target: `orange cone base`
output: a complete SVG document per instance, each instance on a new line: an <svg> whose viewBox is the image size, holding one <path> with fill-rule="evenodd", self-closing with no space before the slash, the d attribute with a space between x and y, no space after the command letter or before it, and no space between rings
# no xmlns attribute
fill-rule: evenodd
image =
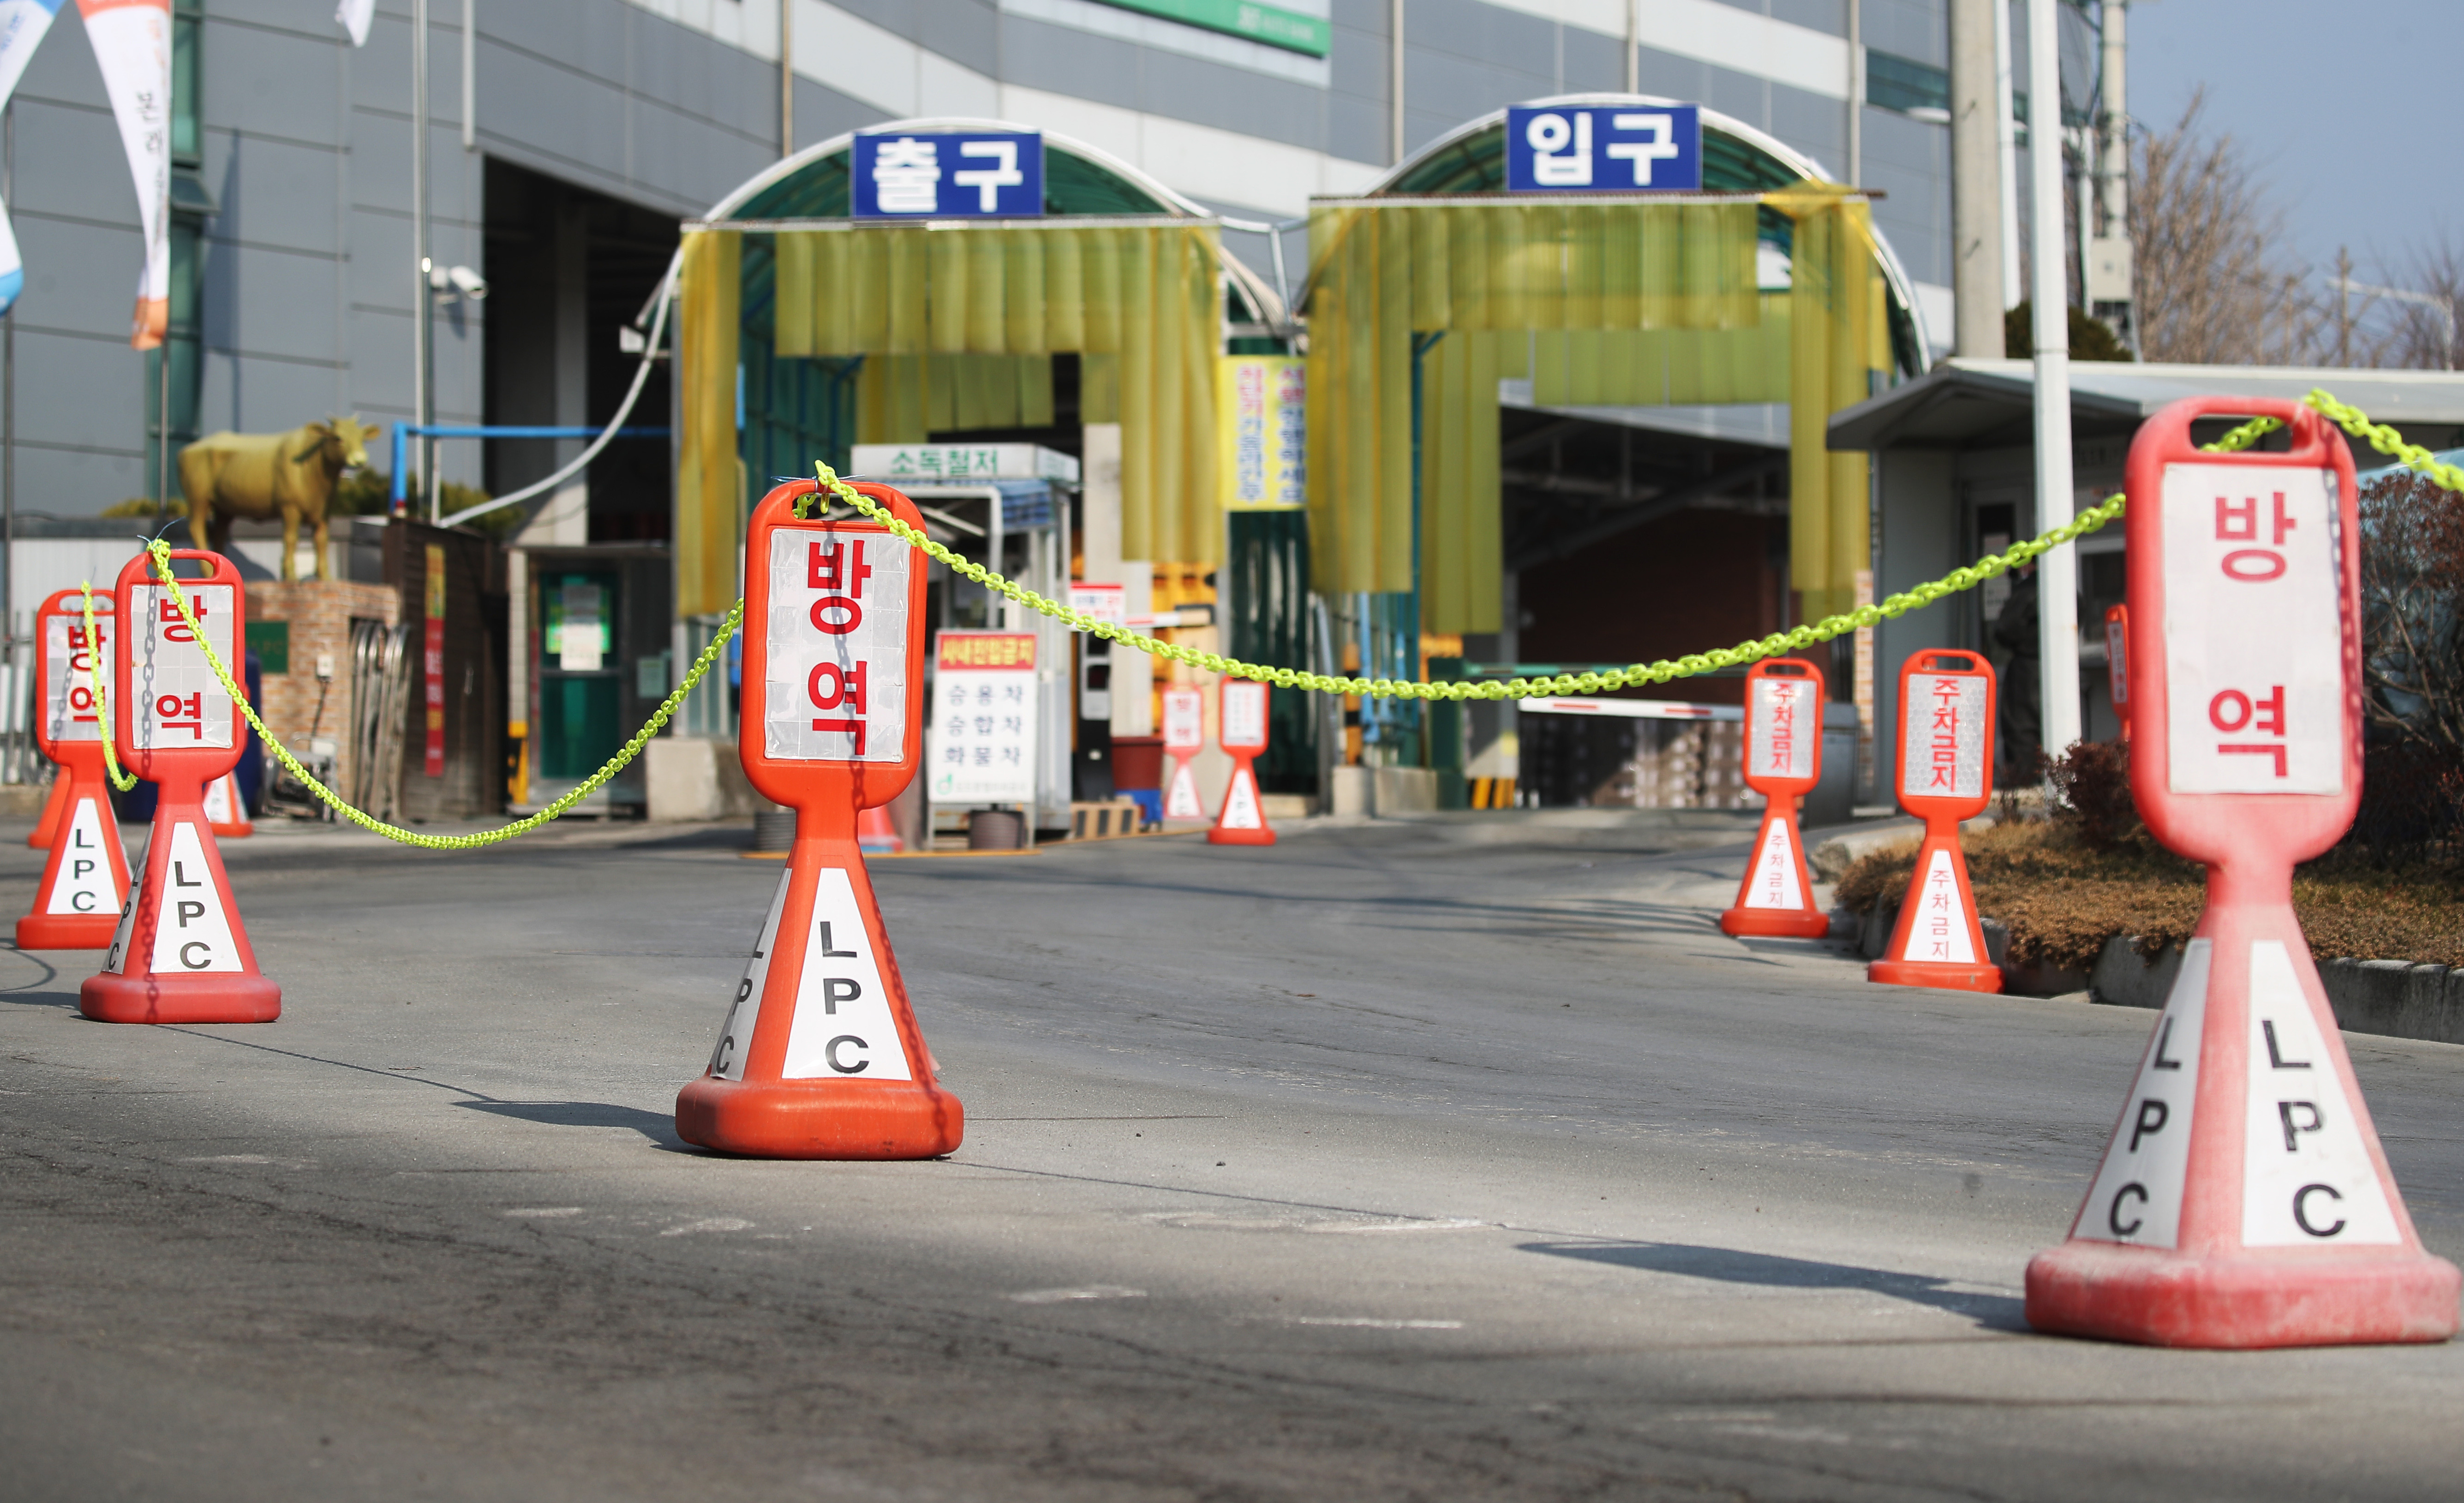
<svg viewBox="0 0 2464 1503"><path fill-rule="evenodd" d="M64 769L54 780L36 827L30 835L27 843L31 848L49 849L54 842L60 817L68 802L71 779Z"/></svg>
<svg viewBox="0 0 2464 1503"><path fill-rule="evenodd" d="M19 949L109 949L116 932L119 917L118 912L96 914L29 914L16 920L15 944Z"/></svg>
<svg viewBox="0 0 2464 1503"><path fill-rule="evenodd" d="M1726 934L1740 937L1822 938L1830 932L1830 918L1825 914L1805 910L1778 908L1734 907L1720 915L1719 926Z"/></svg>
<svg viewBox="0 0 2464 1503"><path fill-rule="evenodd" d="M209 821L209 829L219 839L236 839L253 837L253 823L228 824Z"/></svg>
<svg viewBox="0 0 2464 1503"><path fill-rule="evenodd" d="M1219 825L1209 829L1206 838L1209 843L1264 846L1274 845L1278 838L1270 828L1262 827L1253 829L1226 829Z"/></svg>
<svg viewBox="0 0 2464 1503"><path fill-rule="evenodd" d="M1878 960L1868 964L1868 982L1891 985L1945 989L1997 993L2004 988L1999 968L1991 965L1968 965L1932 962Z"/></svg>
<svg viewBox="0 0 2464 1503"><path fill-rule="evenodd" d="M2366 1252L2338 1249L2330 1258L2309 1250L2200 1254L2101 1243L2074 1242L2036 1255L2026 1269L2025 1318L2037 1331L2175 1347L2241 1349L2345 1344L2445 1341L2458 1333L2460 1274L2455 1265L2424 1252L2394 1246Z"/></svg>
<svg viewBox="0 0 2464 1503"><path fill-rule="evenodd" d="M260 973L246 972L190 976L127 975L107 972L89 977L79 989L79 1011L90 1019L121 1023L251 1023L275 1021L280 1014L280 987Z"/></svg>
<svg viewBox="0 0 2464 1503"><path fill-rule="evenodd" d="M964 1109L957 1098L934 1085L909 1081L862 1082L829 1079L751 1082L706 1077L687 1084L678 1095L675 1117L677 1131L686 1142L717 1151L753 1157L809 1160L914 1160L939 1157L955 1151L963 1140Z"/></svg>

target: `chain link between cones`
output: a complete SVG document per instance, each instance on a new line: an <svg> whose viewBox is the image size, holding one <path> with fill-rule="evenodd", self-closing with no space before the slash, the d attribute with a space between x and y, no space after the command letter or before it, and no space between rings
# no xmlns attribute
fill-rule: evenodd
<svg viewBox="0 0 2464 1503"><path fill-rule="evenodd" d="M821 489L962 577L1088 635L1211 672L1312 692L1443 701L1502 700L1581 694L1677 680L1804 648L1901 616L1970 588L2101 528L2123 513L2125 499L2118 493L2065 525L1886 599L1732 647L1616 670L1476 684L1348 678L1253 664L1159 641L1057 602L947 549L858 491L825 464L815 465ZM580 785L532 816L491 831L462 836L429 836L385 823L350 805L315 778L269 730L201 630L169 566L169 543L158 538L148 546L155 571L225 689L280 763L329 806L360 827L408 846L438 851L484 848L530 833L566 813L636 757L710 669L743 621L744 602L740 598L686 676L624 748ZM2464 468L2440 462L2428 450L2318 387L2301 400L2353 436L2450 490L2464 491ZM139 780L119 768L98 652L90 666L108 776L123 794ZM2283 424L2263 416L2241 425L2203 449L2211 452L2242 451ZM86 582L84 604L90 642L95 624L91 581ZM809 520L818 493L798 499L795 515Z"/></svg>

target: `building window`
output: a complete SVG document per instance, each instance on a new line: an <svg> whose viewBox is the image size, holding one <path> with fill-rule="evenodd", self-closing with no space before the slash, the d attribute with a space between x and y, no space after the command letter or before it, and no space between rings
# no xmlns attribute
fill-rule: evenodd
<svg viewBox="0 0 2464 1503"><path fill-rule="evenodd" d="M1905 113L1923 111L1947 113L1950 100L1949 76L1947 70L1868 48L1866 54L1866 103Z"/></svg>

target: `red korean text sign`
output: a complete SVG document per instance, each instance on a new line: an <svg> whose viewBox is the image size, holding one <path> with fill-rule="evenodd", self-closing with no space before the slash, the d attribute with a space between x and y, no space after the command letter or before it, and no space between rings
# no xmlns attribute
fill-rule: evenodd
<svg viewBox="0 0 2464 1503"><path fill-rule="evenodd" d="M100 729L95 685L117 670L109 652L115 639L117 601L112 592L99 591L91 598L95 621L91 637L85 620L88 597L83 588L55 592L37 610L37 629L43 651L37 665L38 710L34 732L37 748L52 760L62 761L62 749L71 744L99 744Z"/></svg>
<svg viewBox="0 0 2464 1503"><path fill-rule="evenodd" d="M1894 788L1901 806L1926 822L1912 877L1884 954L1868 966L1868 979L1886 984L1933 987L1991 992L2001 990L2000 969L1988 953L1960 843L1959 822L1979 813L1991 798L1996 686L1991 666L1981 655L1962 650L1925 649L1913 654L1903 665L1899 682L1900 730Z"/></svg>
<svg viewBox="0 0 2464 1503"><path fill-rule="evenodd" d="M246 745L240 707L226 690L206 651L208 643L225 667L236 673L241 661L243 589L236 568L220 554L173 549L171 560L204 566L203 576L179 581L197 630L185 623L170 589L155 577L152 555L141 554L123 566L116 586L117 614L124 624L118 650L119 675L112 706L119 751L136 775L160 782L195 782L201 799L203 783L234 768Z"/></svg>
<svg viewBox="0 0 2464 1503"><path fill-rule="evenodd" d="M1720 917L1723 931L1739 936L1818 938L1829 932L1829 916L1814 904L1812 877L1804 860L1797 810L1799 799L1817 785L1820 775L1820 740L1825 696L1824 677L1813 664L1795 659L1771 659L1751 664L1747 674L1743 773L1748 786L1764 795L1767 801L1750 862L1734 905Z"/></svg>
<svg viewBox="0 0 2464 1503"><path fill-rule="evenodd" d="M746 739L742 758L757 787L780 802L797 802L770 790L773 785L804 794L814 783L804 770L843 766L868 790L863 807L883 803L913 775L920 757L922 711L921 634L925 580L911 549L876 524L856 520L799 521L782 503L780 515L758 519L748 546L747 633L744 665L745 715L761 729L759 740ZM895 781L889 795L869 795Z"/></svg>

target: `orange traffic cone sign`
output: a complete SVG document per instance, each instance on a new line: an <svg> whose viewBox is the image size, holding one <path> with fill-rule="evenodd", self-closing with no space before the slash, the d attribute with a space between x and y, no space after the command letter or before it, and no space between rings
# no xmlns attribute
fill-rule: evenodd
<svg viewBox="0 0 2464 1503"><path fill-rule="evenodd" d="M2025 1315L2036 1329L2167 1345L2236 1348L2447 1340L2459 1330L2459 1270L2424 1251L2386 1161L2290 898L2293 866L2332 847L2357 813L2362 779L2358 525L2354 466L2342 436L2317 414L2291 402L2192 398L2163 409L2139 431L2127 464L2130 702L2150 733L2133 744L2132 791L2147 828L2171 851L2209 865L2208 902L2070 1239L2028 1265ZM2196 418L2258 413L2281 419L2293 439L2287 452L2199 453L2190 438Z"/></svg>
<svg viewBox="0 0 2464 1503"><path fill-rule="evenodd" d="M1267 685L1247 680L1225 680L1219 689L1219 744L1235 761L1217 823L1207 832L1210 844L1272 845L1277 836L1265 821L1253 766L1255 757L1265 750L1268 741L1269 697Z"/></svg>
<svg viewBox="0 0 2464 1503"><path fill-rule="evenodd" d="M170 557L204 565L203 576L179 586L199 630L191 631L167 587L153 578L151 555L140 554L123 567L115 592L122 630L116 653L111 709L116 735L132 772L158 784L159 797L141 880L120 917L102 970L80 988L80 1011L98 1020L137 1023L262 1022L280 1015L280 991L258 968L204 807L204 786L232 769L245 748L245 728L238 707L207 658L208 643L227 669L242 659L244 596L239 575L227 557L208 551L173 550Z"/></svg>
<svg viewBox="0 0 2464 1503"><path fill-rule="evenodd" d="M62 768L55 773L35 828L27 839L30 848L48 849L52 846L60 817L68 803L70 781Z"/></svg>
<svg viewBox="0 0 2464 1503"><path fill-rule="evenodd" d="M1163 817L1167 820L1203 820L1206 817L1191 765L1203 745L1202 696L1198 688L1183 686L1165 689L1162 694L1163 723L1163 748L1174 763L1163 799Z"/></svg>
<svg viewBox="0 0 2464 1503"><path fill-rule="evenodd" d="M1988 955L1959 841L1959 823L1982 811L1990 799L1996 681L1988 660L1971 652L1925 648L1911 656L1901 672L1898 798L1902 807L1926 822L1914 873L1884 956L1868 966L1869 981L1995 992L2001 990L2000 970Z"/></svg>
<svg viewBox="0 0 2464 1503"><path fill-rule="evenodd" d="M234 839L252 837L254 831L234 773L226 773L209 782L206 787L203 805L211 831L219 839Z"/></svg>
<svg viewBox="0 0 2464 1503"><path fill-rule="evenodd" d="M36 632L43 648L36 664L38 709L33 732L37 747L60 768L54 783L54 802L63 809L31 911L17 922L15 939L20 949L107 948L128 892L129 867L108 794L95 691L97 670L107 671L116 621L115 600L107 594L94 596L95 622L91 638L85 623L86 590L63 590L53 594L37 611Z"/></svg>
<svg viewBox="0 0 2464 1503"><path fill-rule="evenodd" d="M1824 677L1815 664L1796 659L1770 659L1751 664L1747 673L1743 774L1748 785L1767 797L1766 811L1755 839L1753 860L1742 882L1736 903L1718 921L1724 932L1738 936L1818 938L1829 933L1830 917L1815 905L1798 821L1798 802L1819 782L1821 728L1825 695Z"/></svg>
<svg viewBox="0 0 2464 1503"><path fill-rule="evenodd" d="M778 486L756 508L749 529L739 754L754 788L799 812L790 858L704 1076L682 1088L675 1110L678 1135L700 1146L757 1157L844 1160L933 1158L956 1150L963 1137L963 1106L935 1082L936 1070L913 1017L857 840L858 811L888 804L917 773L924 730L923 660L926 574L911 549L879 524L864 520L800 520L794 509L819 488L807 480ZM859 487L920 532L923 519L905 496L883 486Z"/></svg>

